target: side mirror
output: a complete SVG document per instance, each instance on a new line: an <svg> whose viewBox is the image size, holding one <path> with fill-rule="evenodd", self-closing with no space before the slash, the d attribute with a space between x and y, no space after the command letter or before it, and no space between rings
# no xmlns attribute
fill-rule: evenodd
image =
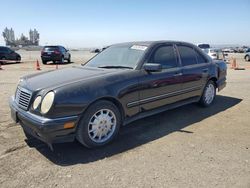
<svg viewBox="0 0 250 188"><path fill-rule="evenodd" d="M160 64L150 63L146 63L146 65L145 63L143 67L144 69L145 70L149 72L160 72L162 69L162 65Z"/></svg>

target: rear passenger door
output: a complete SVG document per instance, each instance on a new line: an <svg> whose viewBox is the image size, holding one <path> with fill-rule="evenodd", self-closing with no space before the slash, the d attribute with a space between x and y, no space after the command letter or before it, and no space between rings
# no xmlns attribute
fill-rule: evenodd
<svg viewBox="0 0 250 188"><path fill-rule="evenodd" d="M179 53L180 59L182 66L183 76L183 80L182 89L183 93L181 99L185 99L193 97L200 96L202 92L203 88L207 81L208 77L209 67L209 63L208 63L206 58L195 49L191 46L185 45L177 45L177 48Z"/></svg>

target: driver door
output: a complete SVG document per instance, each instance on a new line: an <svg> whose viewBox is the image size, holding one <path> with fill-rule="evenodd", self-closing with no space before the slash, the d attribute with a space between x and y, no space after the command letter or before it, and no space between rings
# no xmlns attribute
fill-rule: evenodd
<svg viewBox="0 0 250 188"><path fill-rule="evenodd" d="M162 65L162 70L158 72L144 72L143 76L140 77L139 80L140 87L141 89L139 93L140 103L140 108L142 111L146 111L150 110L169 104L179 101L181 96L177 93L181 90L182 84L182 70L179 64L175 47L172 45L161 45L156 48L151 55L148 63L154 63Z"/></svg>

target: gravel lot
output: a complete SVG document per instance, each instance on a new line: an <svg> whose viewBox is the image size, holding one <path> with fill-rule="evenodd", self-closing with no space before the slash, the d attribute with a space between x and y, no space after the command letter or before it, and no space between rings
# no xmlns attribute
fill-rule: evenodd
<svg viewBox="0 0 250 188"><path fill-rule="evenodd" d="M3 66L4 70L0 70L0 149L0 187L109 187L231 187L241 187L250 188L250 68L250 62L244 62L242 54L230 54L236 57L241 66L246 66L247 70L228 70L228 85L223 91L219 93L213 106L204 109L194 104L188 105L137 121L123 128L117 140L109 145L98 149L90 150L77 143L57 144L53 153L46 145L35 139L27 141L20 127L11 121L8 100L14 92L20 76L36 72L35 67L35 61L39 58L41 52L19 51L23 58L24 63L16 64L7 64ZM73 64L59 65L59 68L81 64L94 55L84 51L73 51L72 56ZM41 65L42 71L55 69L56 65Z"/></svg>

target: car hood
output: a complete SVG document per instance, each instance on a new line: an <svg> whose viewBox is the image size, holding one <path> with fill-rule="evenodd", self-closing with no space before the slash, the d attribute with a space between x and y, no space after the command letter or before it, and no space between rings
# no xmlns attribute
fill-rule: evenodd
<svg viewBox="0 0 250 188"><path fill-rule="evenodd" d="M111 74L117 72L117 70L113 69L112 69L90 68L78 66L77 66L69 68L65 68L57 70L45 72L43 72L36 74L29 75L22 78L21 81L20 85L24 87L29 90L34 91L45 89L53 89L67 85L75 82L82 81L95 78L98 77L102 77L107 74Z"/></svg>

